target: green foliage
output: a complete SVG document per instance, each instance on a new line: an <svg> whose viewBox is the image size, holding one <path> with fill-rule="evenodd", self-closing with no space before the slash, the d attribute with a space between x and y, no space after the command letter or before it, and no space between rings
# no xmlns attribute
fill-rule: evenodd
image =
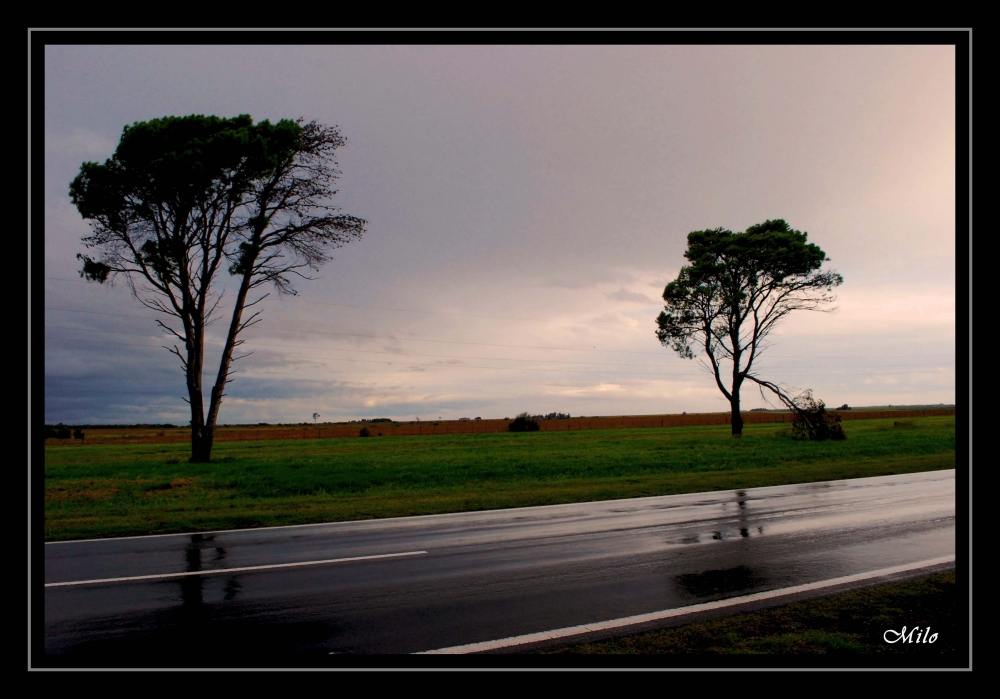
<svg viewBox="0 0 1000 699"><path fill-rule="evenodd" d="M87 247L100 251L98 256L76 255L82 263L81 278L102 283L124 274L133 296L146 307L168 316L175 325L159 324L179 342L167 350L178 357L185 372L192 427L192 459L210 460L212 435L231 370L238 334L259 321L259 310L244 318L243 311L261 300L247 301L254 288L270 283L279 293L296 294L290 280L307 277L301 268L317 269L329 259L328 249L361 237L366 221L340 213L330 204L338 174L333 152L345 142L336 128L284 119L274 124L266 120L256 123L246 114L231 118L204 115L172 116L126 125L114 154L103 163L85 162L69 187L70 198L83 218L90 221L92 234L82 240ZM225 269L240 279L229 327L207 410L203 385L205 331L222 299L216 287L218 274Z"/></svg>
<svg viewBox="0 0 1000 699"><path fill-rule="evenodd" d="M126 126L114 155L103 163L85 162L70 186L69 195L83 218L95 221L94 235L84 240L91 248L113 243L104 260L98 262L84 255L81 275L88 280L105 281L110 273L126 271L130 265L147 268L161 281L176 282L174 275L188 248L184 235L205 224L213 214L224 217L243 202L256 183L293 159L303 128L293 120L253 122L249 114L227 119L214 116L193 115L184 117L165 117Z"/></svg>
<svg viewBox="0 0 1000 699"><path fill-rule="evenodd" d="M82 261L83 265L80 273L80 277L88 281L96 281L103 284L108 278L112 270L109 265L96 261L82 254L77 254L76 258Z"/></svg>
<svg viewBox="0 0 1000 699"><path fill-rule="evenodd" d="M755 345L781 317L793 310L816 309L818 305L832 299L823 293L842 283L842 276L833 272L817 272L828 257L817 245L807 242L808 233L792 229L784 220L778 219L751 226L743 233L736 233L722 228L690 232L685 257L690 264L682 268L676 280L666 285L663 295L666 306L657 319L659 341L686 358L694 358L691 343L696 338L709 348L723 346L723 353L731 357L734 350L745 349L747 344ZM741 342L741 331L748 320L757 322L750 343Z"/></svg>
<svg viewBox="0 0 1000 699"><path fill-rule="evenodd" d="M235 261L229 266L229 273L234 276L241 276L252 271L253 266L257 259L261 249L261 244L256 240L242 241L239 246Z"/></svg>
<svg viewBox="0 0 1000 699"><path fill-rule="evenodd" d="M661 343L684 358L693 359L698 352L704 352L710 364L717 386L730 403L733 412L732 433L736 437L743 431L740 419L740 389L746 379L772 391L791 409L795 408L781 386L752 374L754 362L764 348L764 340L783 317L797 310L821 310L836 299L829 293L844 280L838 273L819 271L827 258L823 250L807 240L807 233L792 229L783 219L775 219L751 226L744 233L736 233L722 228L690 232L685 257L690 263L682 268L677 278L666 285L663 295L665 306L657 318L656 336ZM731 360L733 368L727 389L721 364Z"/></svg>
<svg viewBox="0 0 1000 699"><path fill-rule="evenodd" d="M254 179L264 177L291 156L302 130L301 126L290 120L282 120L273 126L267 119L255 125L248 114L229 119L213 116L192 115L183 117L170 116L126 126L114 155L104 163L85 162L70 187L71 200L85 219L104 219L122 224L134 216L153 216L161 204L168 204L175 212L183 212L209 201L222 191L235 204L250 190Z"/></svg>

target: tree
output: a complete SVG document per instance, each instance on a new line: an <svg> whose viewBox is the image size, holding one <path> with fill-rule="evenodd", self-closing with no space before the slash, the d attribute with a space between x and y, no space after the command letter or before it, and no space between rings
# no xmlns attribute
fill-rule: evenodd
<svg viewBox="0 0 1000 699"><path fill-rule="evenodd" d="M841 440L845 439L840 416L835 414L827 413L824 402L815 400L808 389L792 401L796 418L792 427L793 437L798 439L823 440Z"/></svg>
<svg viewBox="0 0 1000 699"><path fill-rule="evenodd" d="M751 226L743 234L719 229L690 232L685 257L690 263L682 268L677 278L666 286L663 295L666 306L657 319L657 338L684 358L694 359L693 346L706 355L717 386L731 405L732 436L739 437L742 433L743 422L740 412L740 389L747 379L770 391L798 415L804 401L791 398L779 384L762 379L753 372L754 363L766 349L765 339L782 318L797 310L828 311L835 298L829 293L844 280L838 273L819 270L828 257L817 245L807 242L807 233L791 229L784 220L778 219ZM727 387L723 379L723 362L733 364Z"/></svg>
<svg viewBox="0 0 1000 699"><path fill-rule="evenodd" d="M516 417L508 426L509 431L514 432L519 432L538 431L540 427L537 421L527 412L524 412L516 416Z"/></svg>
<svg viewBox="0 0 1000 699"><path fill-rule="evenodd" d="M309 278L302 270L316 270L329 259L329 250L361 237L366 221L341 213L329 204L339 175L333 153L345 143L337 128L304 121L254 122L248 114L228 118L196 115L155 119L125 127L114 155L103 164L86 161L70 186L70 196L82 217L91 222L92 234L82 241L101 254L95 258L82 254L81 278L102 283L123 275L133 296L142 304L173 319L157 323L181 344L166 348L181 360L191 412L192 462L209 462L216 422L230 376L241 332L259 321L259 310L244 318L244 311L264 299L266 293L248 303L251 292L268 283L280 294L296 295L292 278ZM203 384L206 330L219 308L222 270L236 279L237 287L219 365L205 410Z"/></svg>

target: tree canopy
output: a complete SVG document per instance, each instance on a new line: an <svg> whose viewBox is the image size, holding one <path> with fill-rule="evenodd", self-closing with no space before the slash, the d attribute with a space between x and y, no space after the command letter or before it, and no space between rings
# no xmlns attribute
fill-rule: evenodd
<svg viewBox="0 0 1000 699"><path fill-rule="evenodd" d="M690 263L682 268L677 278L666 285L663 295L665 307L657 319L657 339L681 356L693 359L700 351L704 352L717 385L732 407L732 432L736 437L742 433L739 392L743 382L748 379L778 394L783 402L788 398L776 383L764 381L753 372L754 362L766 348L764 340L782 318L797 310L828 310L835 297L830 292L844 280L834 271L821 271L822 264L829 260L823 250L808 241L808 234L793 229L781 218L750 226L745 232L735 233L721 228L690 232L685 257ZM732 362L731 379L724 383L722 362Z"/></svg>
<svg viewBox="0 0 1000 699"><path fill-rule="evenodd" d="M144 305L174 319L175 324L158 323L184 347L172 346L185 371L192 414L192 460L203 461L209 458L215 424L241 331L258 321L257 312L244 320L243 311L260 300L247 302L250 291L269 282L280 293L296 294L291 278L308 278L302 269L316 270L329 259L329 250L361 237L366 221L340 213L330 202L339 173L333 155L345 143L337 128L294 120L254 122L248 114L231 118L193 115L181 117L170 116L126 126L114 155L103 163L85 162L70 186L70 198L84 219L91 221L92 234L82 240L86 247L99 251L99 256L79 255L82 278L103 283L123 274L133 295ZM206 414L203 404L202 377L206 326L221 303L218 274L222 268L239 281L222 358Z"/></svg>

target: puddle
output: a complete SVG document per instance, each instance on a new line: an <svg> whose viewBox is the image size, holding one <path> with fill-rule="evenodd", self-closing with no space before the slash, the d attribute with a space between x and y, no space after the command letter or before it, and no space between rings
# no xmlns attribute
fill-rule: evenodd
<svg viewBox="0 0 1000 699"><path fill-rule="evenodd" d="M181 593L181 619L187 621L196 621L202 616L204 601L204 576L185 576L177 580ZM207 538L200 534L193 534L184 552L187 572L197 572L202 570L202 550L200 544L206 541L211 541L214 537Z"/></svg>
<svg viewBox="0 0 1000 699"><path fill-rule="evenodd" d="M675 580L679 587L689 594L698 597L704 597L749 591L766 584L767 578L759 571L744 565L733 568L707 571L700 573L675 576Z"/></svg>
<svg viewBox="0 0 1000 699"><path fill-rule="evenodd" d="M205 576L197 575L178 578L176 582L180 587L181 606L179 610L181 621L200 623L206 613L205 604L205 586L209 581ZM216 563L226 558L227 548L214 545L215 534L192 534L184 550L184 554L187 572L198 572L205 569L205 561ZM240 594L242 586L236 577L228 579L222 591L224 600L229 601L234 599ZM214 553L214 557L205 557Z"/></svg>

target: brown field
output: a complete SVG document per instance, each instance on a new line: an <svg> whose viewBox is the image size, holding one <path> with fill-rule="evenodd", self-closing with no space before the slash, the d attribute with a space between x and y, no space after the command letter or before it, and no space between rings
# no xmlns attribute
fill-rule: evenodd
<svg viewBox="0 0 1000 699"><path fill-rule="evenodd" d="M488 419L473 421L443 421L368 423L345 423L293 426L220 426L216 428L215 441L225 441L358 437L362 427L367 427L371 436L438 435L507 432L511 420ZM541 431L556 431L730 424L730 413L710 413L595 417L538 420ZM189 427L170 428L89 428L85 430L86 440L65 439L47 439L46 445L152 443L186 442L190 440ZM930 416L955 414L955 408L937 409L905 409L829 411L840 416L843 420ZM744 412L743 417L745 424L792 422L791 412Z"/></svg>

